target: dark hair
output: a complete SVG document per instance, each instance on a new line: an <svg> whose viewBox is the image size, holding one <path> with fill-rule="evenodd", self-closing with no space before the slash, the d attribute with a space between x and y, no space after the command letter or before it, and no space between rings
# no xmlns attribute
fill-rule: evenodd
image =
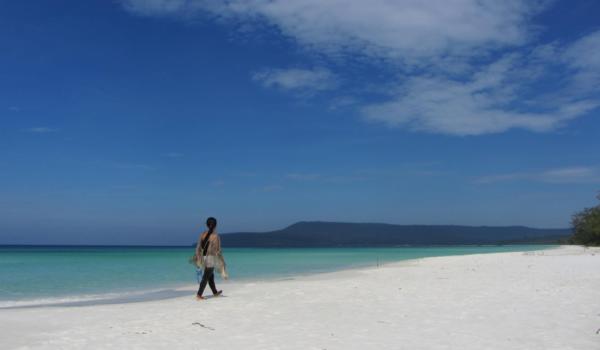
<svg viewBox="0 0 600 350"><path fill-rule="evenodd" d="M210 217L206 220L206 224L209 229L208 234L212 234L217 225L217 221L214 217Z"/></svg>

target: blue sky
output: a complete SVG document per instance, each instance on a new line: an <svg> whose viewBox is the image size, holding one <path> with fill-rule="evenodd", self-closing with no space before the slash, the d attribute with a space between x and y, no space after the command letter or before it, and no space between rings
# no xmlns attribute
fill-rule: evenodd
<svg viewBox="0 0 600 350"><path fill-rule="evenodd" d="M448 0L422 1L347 0L247 1L124 0L120 1L3 1L0 10L0 243L179 244L191 242L209 214L220 219L221 232L277 229L300 220L314 220L416 224L521 225L540 227L566 227L573 212L594 204L600 185L600 4L596 1L502 1Z"/></svg>

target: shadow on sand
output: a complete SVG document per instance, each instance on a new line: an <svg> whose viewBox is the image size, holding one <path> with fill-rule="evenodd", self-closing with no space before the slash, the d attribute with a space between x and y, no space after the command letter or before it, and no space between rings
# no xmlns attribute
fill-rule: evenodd
<svg viewBox="0 0 600 350"><path fill-rule="evenodd" d="M44 307L80 307L98 305L123 304L170 299L187 295L193 297L194 293L193 291L185 290L165 289L167 290L162 290L139 294L120 296L112 298L89 300L51 303L0 307L0 310L23 309L28 309Z"/></svg>

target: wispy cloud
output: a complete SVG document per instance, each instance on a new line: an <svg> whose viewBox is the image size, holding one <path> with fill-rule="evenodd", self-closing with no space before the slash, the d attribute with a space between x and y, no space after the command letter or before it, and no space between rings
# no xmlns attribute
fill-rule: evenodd
<svg viewBox="0 0 600 350"><path fill-rule="evenodd" d="M337 86L337 81L334 75L328 70L323 68L309 69L301 69L294 68L290 69L266 69L256 72L252 76L253 80L258 82L265 87L269 87L278 88L283 90L302 91L319 91L332 89Z"/></svg>
<svg viewBox="0 0 600 350"><path fill-rule="evenodd" d="M527 20L539 10L539 2L508 0L499 2L472 0L445 0L423 1L401 0L397 1L377 0L366 1L358 0L334 0L326 1L304 0L260 0L254 1L234 0L223 2L199 0L122 0L124 7L134 13L148 16L174 16L185 18L196 15L208 14L225 20L244 21L250 23L254 21L264 21L276 27L286 36L293 38L301 45L309 49L334 55L345 53L400 59L409 64L423 64L422 59L452 55L472 54L474 49L481 51L508 45L515 45L525 42L529 36Z"/></svg>
<svg viewBox="0 0 600 350"><path fill-rule="evenodd" d="M60 130L56 128L44 127L34 127L32 128L26 129L25 131L33 133L50 133L59 131Z"/></svg>
<svg viewBox="0 0 600 350"><path fill-rule="evenodd" d="M571 69L570 73L574 75L569 88L575 92L585 94L589 91L598 90L600 86L600 30L594 32L582 37L569 46L560 56L563 60Z"/></svg>
<svg viewBox="0 0 600 350"><path fill-rule="evenodd" d="M362 107L362 112L366 119L382 122L393 127L406 127L413 130L456 135L476 135L502 132L514 128L519 128L539 132L554 130L570 120L583 115L600 106L600 98L591 90L582 91L572 87L581 85L575 79L586 71L585 78L590 67L580 68L567 61L564 65L559 62L535 60L535 50L529 55L509 54L488 65L474 71L468 77L452 78L445 76L418 76L409 78L397 88L397 92L391 100ZM557 65L563 70L567 69L575 71L565 86L563 78L555 82L546 82L546 78ZM553 93L561 98L550 98L546 95L539 95L536 91L544 82L554 88ZM565 56L571 54L571 47L565 47L559 53ZM600 40L597 47L600 52ZM586 79L586 84L593 84Z"/></svg>
<svg viewBox="0 0 600 350"><path fill-rule="evenodd" d="M19 112L21 109L17 106L10 106L9 108L8 106L8 110L12 112Z"/></svg>
<svg viewBox="0 0 600 350"><path fill-rule="evenodd" d="M417 162L415 163L397 164L393 169L371 169L357 170L346 173L336 174L324 174L308 172L305 173L301 172L288 173L284 175L285 179L298 182L312 182L336 184L370 181L375 181L406 178L409 177L426 177L447 175L452 173L446 170L441 170L437 169L438 162Z"/></svg>
<svg viewBox="0 0 600 350"><path fill-rule="evenodd" d="M414 1L410 0L335 0L327 1L305 0L270 0L213 2L205 0L122 0L124 7L132 13L147 16L174 16L182 19L207 15L224 23L267 23L308 51L343 62L361 57L370 63L394 70L385 85L393 86L380 94L378 102L349 104L366 120L413 131L463 136L498 133L517 128L537 132L548 132L562 127L575 118L583 116L600 106L600 31L589 34L571 43L537 42L539 27L534 27L531 19L553 3L550 1L507 0L503 1L455 0ZM254 74L252 78L265 86L292 91L321 91L338 87L349 79L324 67L315 69L267 69ZM361 81L366 86L370 83Z"/></svg>
<svg viewBox="0 0 600 350"><path fill-rule="evenodd" d="M501 182L520 181L535 181L549 183L554 183L558 184L563 183L600 183L600 171L598 168L590 167L568 167L553 169L537 172L519 172L485 176L476 179L476 183L483 184L489 184Z"/></svg>

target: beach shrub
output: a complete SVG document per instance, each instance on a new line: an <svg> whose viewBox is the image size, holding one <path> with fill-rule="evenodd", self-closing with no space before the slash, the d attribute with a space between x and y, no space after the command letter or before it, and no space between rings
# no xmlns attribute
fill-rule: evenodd
<svg viewBox="0 0 600 350"><path fill-rule="evenodd" d="M571 224L572 224L573 235L570 240L570 243L575 244L580 244L588 246L600 246L600 205L596 205L595 207L586 208L572 216ZM600 194L596 197L600 200Z"/></svg>

